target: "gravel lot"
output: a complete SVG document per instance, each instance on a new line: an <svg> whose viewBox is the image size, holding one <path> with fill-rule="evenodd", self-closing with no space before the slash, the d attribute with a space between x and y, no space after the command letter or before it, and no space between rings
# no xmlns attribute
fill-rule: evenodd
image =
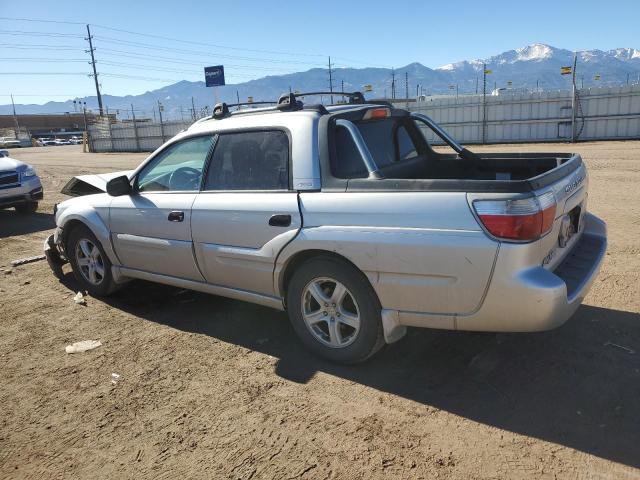
<svg viewBox="0 0 640 480"><path fill-rule="evenodd" d="M43 240L53 228L52 204L63 200L60 189L72 175L134 168L145 154L83 154L78 146L29 148L12 151L15 157L35 165L46 189L39 213L24 218L9 210L0 212L0 478L275 478L279 479L476 478L567 478L624 479L640 477L640 142L490 146L475 151L581 151L590 170L589 209L608 221L610 241L606 263L584 305L560 330L536 334L491 334L414 330L365 365L347 368L331 365L308 355L296 338L283 313L226 299L137 281L107 301L88 298L86 307L72 302L77 286L69 273L60 283L42 261L11 269L9 261L41 253ZM64 346L85 339L100 339L104 346L83 354L67 355ZM115 386L111 381L112 372L122 376Z"/></svg>

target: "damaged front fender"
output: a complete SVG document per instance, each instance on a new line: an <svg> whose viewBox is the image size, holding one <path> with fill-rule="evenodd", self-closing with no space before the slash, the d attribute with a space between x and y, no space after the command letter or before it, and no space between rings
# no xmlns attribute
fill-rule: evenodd
<svg viewBox="0 0 640 480"><path fill-rule="evenodd" d="M106 183L113 178L124 175L128 177L134 172L130 169L129 171L111 172L113 173L86 175L81 175L73 177L63 188L60 192L66 195L75 197L100 193L106 193Z"/></svg>

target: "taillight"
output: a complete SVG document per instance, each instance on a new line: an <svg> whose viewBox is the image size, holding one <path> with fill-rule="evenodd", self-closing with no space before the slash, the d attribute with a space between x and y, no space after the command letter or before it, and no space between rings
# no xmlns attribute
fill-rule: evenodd
<svg viewBox="0 0 640 480"><path fill-rule="evenodd" d="M368 120L385 118L390 117L391 113L391 109L384 107L380 108L374 108L367 110L363 116L362 120Z"/></svg>
<svg viewBox="0 0 640 480"><path fill-rule="evenodd" d="M551 230L555 218L556 202L553 192L548 192L539 196L520 199L490 200L478 200L473 203L474 208L483 225L493 236L503 239L521 241L532 241L542 236Z"/></svg>

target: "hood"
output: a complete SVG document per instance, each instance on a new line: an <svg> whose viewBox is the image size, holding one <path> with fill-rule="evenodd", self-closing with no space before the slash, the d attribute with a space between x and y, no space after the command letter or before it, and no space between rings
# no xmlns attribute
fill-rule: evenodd
<svg viewBox="0 0 640 480"><path fill-rule="evenodd" d="M28 165L20 161L10 157L0 157L0 171L14 171L19 169L26 168Z"/></svg>
<svg viewBox="0 0 640 480"><path fill-rule="evenodd" d="M124 175L129 176L133 173L133 169L128 171L123 171L100 174L86 175L81 175L74 177L65 185L61 191L61 193L71 196L80 196L106 192L106 185L108 181L116 177Z"/></svg>

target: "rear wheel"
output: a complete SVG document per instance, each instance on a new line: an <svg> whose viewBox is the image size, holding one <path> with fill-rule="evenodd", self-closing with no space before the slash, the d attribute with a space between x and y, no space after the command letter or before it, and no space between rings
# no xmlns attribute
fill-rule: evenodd
<svg viewBox="0 0 640 480"><path fill-rule="evenodd" d="M18 213L23 214L31 214L36 212L38 207L38 202L27 202L15 206L15 209Z"/></svg>
<svg viewBox="0 0 640 480"><path fill-rule="evenodd" d="M325 257L310 260L301 265L294 274L289 284L287 297L288 313L295 330L305 345L316 354L335 362L351 364L364 361L377 352L384 344L380 307L376 294L364 275L348 263L336 259Z"/></svg>
<svg viewBox="0 0 640 480"><path fill-rule="evenodd" d="M84 290L88 291L91 296L99 297L108 295L114 291L116 286L111 273L111 264L100 243L92 232L86 226L77 226L70 233L67 242L65 251L73 270L75 278L81 285Z"/></svg>

